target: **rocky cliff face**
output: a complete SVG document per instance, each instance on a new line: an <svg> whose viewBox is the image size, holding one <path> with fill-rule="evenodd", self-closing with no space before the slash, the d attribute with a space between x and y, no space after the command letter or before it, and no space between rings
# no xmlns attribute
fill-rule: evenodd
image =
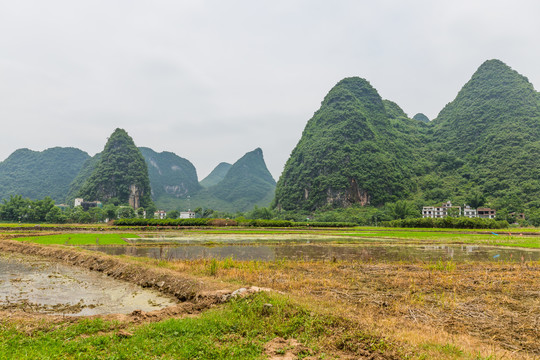
<svg viewBox="0 0 540 360"><path fill-rule="evenodd" d="M149 148L141 147L140 150L147 164L149 177L152 189L152 198L155 200L162 198L184 198L195 193L202 188L199 184L196 170L192 163L186 159L182 158L171 152L164 152L158 153Z"/></svg>

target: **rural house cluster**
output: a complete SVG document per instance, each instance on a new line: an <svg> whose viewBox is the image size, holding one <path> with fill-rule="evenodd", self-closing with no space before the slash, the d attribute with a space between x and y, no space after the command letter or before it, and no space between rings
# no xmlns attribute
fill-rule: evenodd
<svg viewBox="0 0 540 360"><path fill-rule="evenodd" d="M453 206L450 200L440 206L424 206L422 210L422 218L443 218L449 216L462 216L470 218L485 218L494 219L496 216L496 210L489 208L478 208L476 209L472 208L468 205L464 205L463 208L460 206Z"/></svg>

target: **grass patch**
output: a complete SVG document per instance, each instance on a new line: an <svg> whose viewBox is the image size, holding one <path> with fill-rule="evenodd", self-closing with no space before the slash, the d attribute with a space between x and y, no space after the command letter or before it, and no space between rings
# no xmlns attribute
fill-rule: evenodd
<svg viewBox="0 0 540 360"><path fill-rule="evenodd" d="M354 352L360 349L376 353L395 352L395 345L383 339L361 332L354 328L352 323L329 316L314 314L301 306L296 305L282 295L260 293L251 297L232 301L224 306L206 312L195 318L171 319L160 322L136 326L128 329L129 337L118 333L117 324L98 320L83 320L75 324L59 329L40 330L30 335L19 331L13 326L0 326L0 352L5 358L28 359L62 358L93 359L260 359L264 359L264 344L277 337L288 339L294 338L304 345L298 354L301 358L315 353L326 359L336 358L325 353L337 350Z"/></svg>
<svg viewBox="0 0 540 360"><path fill-rule="evenodd" d="M18 241L24 241L47 245L57 244L72 245L111 245L126 244L124 238L138 238L139 236L134 234L124 233L120 234L116 233L111 234L97 233L67 233L69 234L64 234L40 236L25 237L17 238Z"/></svg>
<svg viewBox="0 0 540 360"><path fill-rule="evenodd" d="M487 234L472 233L466 229L462 232L456 231L449 231L445 232L441 231L405 230L397 231L362 231L342 233L345 236L370 238L368 239L373 240L378 239L382 241L395 240L409 242L414 241L424 243L442 243L449 244L453 243L504 246L522 247L531 248L540 248L540 237L535 237L523 236L516 233L502 232L495 232Z"/></svg>

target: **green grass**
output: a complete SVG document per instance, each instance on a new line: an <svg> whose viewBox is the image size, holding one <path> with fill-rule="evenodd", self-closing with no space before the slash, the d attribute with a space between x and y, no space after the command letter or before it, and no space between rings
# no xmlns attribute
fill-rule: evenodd
<svg viewBox="0 0 540 360"><path fill-rule="evenodd" d="M64 327L38 331L30 335L17 330L15 326L0 325L0 353L7 359L159 359L265 359L263 352L264 344L276 337L295 338L310 348L300 356L308 356L312 350L324 355L324 350L318 345L318 341L333 334L338 329L343 332L342 322L329 316L316 315L299 306L294 305L283 296L262 293L240 300L234 300L222 307L208 311L196 318L171 319L156 323L137 326L127 329L133 336L118 336L118 324L97 319L83 320L75 324ZM384 340L362 333L362 347L369 349L372 344L378 344ZM338 337L337 342L346 340Z"/></svg>
<svg viewBox="0 0 540 360"><path fill-rule="evenodd" d="M0 222L0 228L32 228L38 226L44 228L103 228L108 226L104 223L88 224L79 224L69 223L65 224L43 223L22 223L4 222Z"/></svg>
<svg viewBox="0 0 540 360"><path fill-rule="evenodd" d="M371 240L390 240L404 242L439 243L452 244L452 243L461 244L471 244L501 246L507 246L533 248L540 248L540 237L534 237L520 236L517 232L511 233L507 231L493 231L496 235L494 235L490 230L488 234L474 233L469 233L468 229L461 232L458 230L446 230L446 232L438 231L427 231L415 230L411 231L403 230L395 230L391 231L362 231L342 233L343 236L362 237Z"/></svg>
<svg viewBox="0 0 540 360"><path fill-rule="evenodd" d="M54 244L77 245L108 245L127 244L122 238L138 238L139 236L134 234L124 233L120 234L116 233L111 234L97 233L71 233L67 234L50 235L42 236L37 236L17 238L16 240L48 245Z"/></svg>

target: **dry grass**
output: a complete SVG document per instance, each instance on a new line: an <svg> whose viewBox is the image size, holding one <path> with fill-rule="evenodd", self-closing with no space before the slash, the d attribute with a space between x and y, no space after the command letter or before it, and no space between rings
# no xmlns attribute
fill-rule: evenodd
<svg viewBox="0 0 540 360"><path fill-rule="evenodd" d="M321 309L356 321L364 327L384 337L408 344L416 354L437 355L448 353L448 358L462 357L464 353L477 354L479 358L538 358L540 354L540 263L511 264L507 263L423 264L404 264L388 263L370 264L354 262L241 262L230 260L218 261L216 271L215 259L212 272L216 278L229 282L268 287L288 293L300 301ZM196 260L175 262L168 265L177 271L188 272L201 276L210 274L211 261Z"/></svg>

